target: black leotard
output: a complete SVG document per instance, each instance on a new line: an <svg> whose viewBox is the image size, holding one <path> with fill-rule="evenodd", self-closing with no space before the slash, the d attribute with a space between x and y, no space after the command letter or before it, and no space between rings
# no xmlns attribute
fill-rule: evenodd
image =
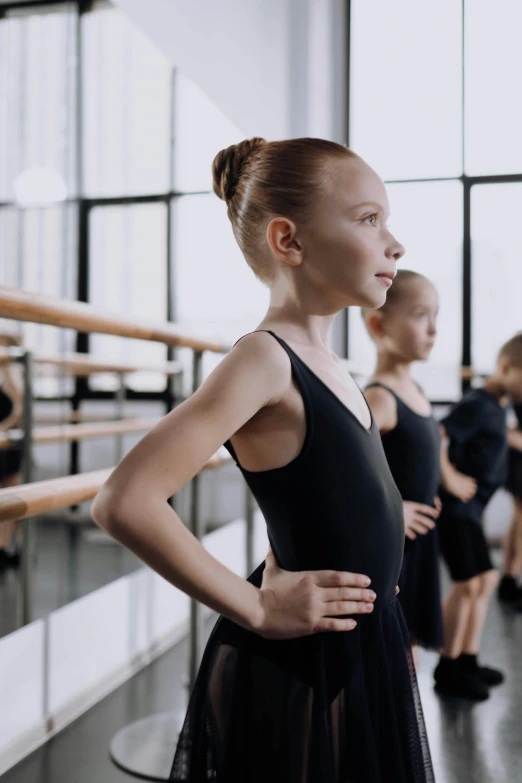
<svg viewBox="0 0 522 783"><path fill-rule="evenodd" d="M440 476L440 427L432 414L427 416L416 413L389 387L379 382L369 384L366 388L379 387L384 389L394 396L397 407L397 424L394 429L382 435L383 445L392 474L403 499L428 505L434 507L434 499L438 492Z"/></svg>
<svg viewBox="0 0 522 783"><path fill-rule="evenodd" d="M366 388L379 387L384 389L394 397L397 408L397 423L394 429L382 434L382 442L391 471L403 499L434 507L434 500L438 491L440 476L440 427L432 414L427 416L416 413L388 386L379 382L369 384ZM401 592L399 596L413 642L437 651L442 645L443 638L439 567L439 553L437 528L426 533L417 535L416 540L405 537L405 551L399 584Z"/></svg>
<svg viewBox="0 0 522 783"><path fill-rule="evenodd" d="M306 416L306 435L300 454L284 467L252 472L238 465L265 517L271 546L278 564L287 570L340 569L369 575L377 597L373 614L356 616L358 624L354 631L320 633L290 640L268 640L220 616L205 650L172 767L171 780L198 783L211 780L227 783L302 783L348 783L424 783L434 781L405 621L395 594L403 554L404 526L401 498L390 472L373 416L368 430L283 339L270 332L289 356L294 379L303 397ZM247 579L260 588L264 562ZM224 444L235 457L230 442Z"/></svg>

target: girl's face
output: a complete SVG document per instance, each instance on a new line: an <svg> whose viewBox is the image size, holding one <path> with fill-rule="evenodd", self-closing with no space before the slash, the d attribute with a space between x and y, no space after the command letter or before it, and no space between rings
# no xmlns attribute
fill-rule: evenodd
<svg viewBox="0 0 522 783"><path fill-rule="evenodd" d="M337 309L352 305L377 308L383 305L396 272L397 261L404 255L405 250L388 230L389 206L385 186L376 173L359 158L328 164L327 172L330 179L326 193L316 206L313 219L299 231L302 249L301 272L314 289L319 289Z"/></svg>
<svg viewBox="0 0 522 783"><path fill-rule="evenodd" d="M438 292L430 281L422 277L412 279L402 282L400 296L387 313L383 313L381 325L382 331L381 343L383 348L391 351L406 361L415 361L428 359L434 344L436 333L436 323L439 310Z"/></svg>
<svg viewBox="0 0 522 783"><path fill-rule="evenodd" d="M497 373L501 376L503 387L505 392L515 404L520 404L522 401L522 369L512 364L509 359L499 360Z"/></svg>

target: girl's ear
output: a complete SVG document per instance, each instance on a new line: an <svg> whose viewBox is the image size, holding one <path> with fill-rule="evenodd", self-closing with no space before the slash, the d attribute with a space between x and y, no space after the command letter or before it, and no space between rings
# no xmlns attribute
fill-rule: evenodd
<svg viewBox="0 0 522 783"><path fill-rule="evenodd" d="M296 236L296 227L294 223L286 218L278 217L271 220L266 229L266 235L267 241L274 255L291 266L299 266L302 261L302 246Z"/></svg>
<svg viewBox="0 0 522 783"><path fill-rule="evenodd" d="M371 336L375 339L384 336L383 323L383 318L382 314L378 311L370 311L365 317L366 326Z"/></svg>

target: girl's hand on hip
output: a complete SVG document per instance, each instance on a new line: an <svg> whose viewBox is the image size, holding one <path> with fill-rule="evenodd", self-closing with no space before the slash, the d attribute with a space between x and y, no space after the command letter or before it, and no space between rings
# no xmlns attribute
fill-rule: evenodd
<svg viewBox="0 0 522 783"><path fill-rule="evenodd" d="M270 549L266 558L262 584L260 590L264 618L258 633L267 639L290 639L327 631L351 631L358 625L355 620L347 615L372 613L376 594L368 588L371 580L365 575L333 570L326 570L291 572L280 568Z"/></svg>

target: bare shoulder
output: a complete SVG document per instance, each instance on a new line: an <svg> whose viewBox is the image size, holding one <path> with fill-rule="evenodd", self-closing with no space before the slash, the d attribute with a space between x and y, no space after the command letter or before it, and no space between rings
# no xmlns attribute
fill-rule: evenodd
<svg viewBox="0 0 522 783"><path fill-rule="evenodd" d="M288 388L291 378L291 363L287 353L274 337L267 332L257 331L248 334L241 338L224 358L206 381L212 379L211 384L225 382L227 386L241 379L249 385L258 384L258 391L266 398L267 402L277 402Z"/></svg>
<svg viewBox="0 0 522 783"><path fill-rule="evenodd" d="M233 435L248 422L263 408L278 403L291 384L291 363L285 351L269 333L257 333L244 336L218 364L195 392L163 418L125 457L106 483L106 505L113 508L112 515L117 517L122 508L131 509L136 498L141 496L169 498L202 469L211 456Z"/></svg>
<svg viewBox="0 0 522 783"><path fill-rule="evenodd" d="M397 403L395 398L390 391L380 386L374 386L365 390L364 393L371 409L378 428L382 432L386 432L394 429L397 424Z"/></svg>

